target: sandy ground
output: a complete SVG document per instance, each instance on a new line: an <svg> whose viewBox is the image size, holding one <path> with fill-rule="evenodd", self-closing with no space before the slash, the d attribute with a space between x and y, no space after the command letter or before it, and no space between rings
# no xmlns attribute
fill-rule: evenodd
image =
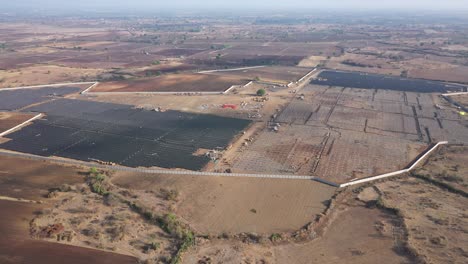
<svg viewBox="0 0 468 264"><path fill-rule="evenodd" d="M325 209L326 201L333 195L335 188L312 181L239 178L167 175L152 175L121 173L117 173L112 180L116 185L129 189L153 191L162 188L172 188L180 192L180 198L176 208L176 213L188 221L195 230L201 233L212 234L249 232L262 233L267 233L290 231L300 228L310 222Z"/></svg>

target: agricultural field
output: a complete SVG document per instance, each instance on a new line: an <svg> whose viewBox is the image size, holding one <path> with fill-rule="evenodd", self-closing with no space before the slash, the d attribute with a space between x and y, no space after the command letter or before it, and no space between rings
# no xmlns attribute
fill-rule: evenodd
<svg viewBox="0 0 468 264"><path fill-rule="evenodd" d="M89 91L92 92L161 92L184 93L209 92L217 92L221 93L227 90L233 86L241 86L248 83L248 79L234 76L210 76L202 74L175 74L171 75L167 75L147 79L109 82L99 84Z"/></svg>

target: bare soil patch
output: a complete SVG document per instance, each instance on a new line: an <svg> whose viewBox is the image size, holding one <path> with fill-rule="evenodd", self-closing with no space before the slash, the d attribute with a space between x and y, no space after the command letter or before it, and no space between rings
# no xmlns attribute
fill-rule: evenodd
<svg viewBox="0 0 468 264"><path fill-rule="evenodd" d="M153 175L121 173L117 173L112 181L117 185L132 190L157 190L161 188L176 189L180 194L180 199L176 206L176 213L188 221L197 232L217 235L224 232L234 234L243 232L268 233L288 231L297 229L312 221L315 217L325 209L327 200L333 195L335 188L312 181L242 178L165 175Z"/></svg>
<svg viewBox="0 0 468 264"><path fill-rule="evenodd" d="M450 81L448 82L468 83L468 66L459 66L457 67L452 67L432 69L420 69L422 70L417 69L409 71L409 76L415 78L420 78L433 80Z"/></svg>
<svg viewBox="0 0 468 264"><path fill-rule="evenodd" d="M398 239L404 239L403 237L395 237L394 230L399 224L399 219L394 215L387 213L375 208L371 209L361 206L357 207L351 207L340 214L336 216L335 220L330 223L328 228L323 237L308 243L301 245L294 244L282 246L275 248L275 255L277 259L277 263L335 263L346 259L346 263L374 263L385 260L385 263L411 263L407 258L398 251Z"/></svg>
<svg viewBox="0 0 468 264"><path fill-rule="evenodd" d="M282 240L279 234L272 238L276 239L272 246L271 241L262 241L255 243L228 242L221 240L215 240L203 243L188 252L184 257L184 263L208 262L215 263L276 263L280 264L287 263L337 263L344 260L348 263L375 263L383 260L387 263L414 263L405 255L404 242L404 235L400 237L395 231L401 229L401 221L399 217L388 211L369 206L352 196L336 205L332 211L330 219L322 223L325 231L316 238L304 243L295 243Z"/></svg>
<svg viewBox="0 0 468 264"><path fill-rule="evenodd" d="M234 85L242 85L247 84L248 80L236 77L220 76L213 76L198 74L174 74L172 75L166 75L154 78L113 82L101 83L94 88L93 88L91 92L222 92Z"/></svg>
<svg viewBox="0 0 468 264"><path fill-rule="evenodd" d="M1 156L0 161L0 195L11 197L38 200L43 200L51 188L56 188L64 184L74 184L82 182L84 180L83 176L84 170L73 167L68 167L45 162L20 158Z"/></svg>

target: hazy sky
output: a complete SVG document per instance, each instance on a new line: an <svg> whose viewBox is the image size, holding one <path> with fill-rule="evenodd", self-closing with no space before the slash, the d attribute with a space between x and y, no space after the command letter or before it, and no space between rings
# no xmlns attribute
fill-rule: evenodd
<svg viewBox="0 0 468 264"><path fill-rule="evenodd" d="M0 0L0 6L12 8L17 7L46 8L74 8L78 7L85 8L100 8L119 9L123 8L142 9L187 9L191 8L202 9L213 9L220 8L227 9L231 8L242 9L257 9L261 8L276 9L319 9L329 8L364 9L429 9L433 10L450 9L458 10L463 9L468 10L468 0Z"/></svg>

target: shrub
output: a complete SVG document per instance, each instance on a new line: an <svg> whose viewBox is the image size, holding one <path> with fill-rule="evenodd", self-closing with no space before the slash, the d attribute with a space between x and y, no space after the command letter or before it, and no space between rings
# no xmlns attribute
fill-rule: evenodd
<svg viewBox="0 0 468 264"><path fill-rule="evenodd" d="M158 250L160 248L161 244L159 242L153 241L149 243L146 247L147 251L152 250Z"/></svg>
<svg viewBox="0 0 468 264"><path fill-rule="evenodd" d="M265 89L261 89L257 90L256 94L258 95L256 96L264 96L266 93Z"/></svg>
<svg viewBox="0 0 468 264"><path fill-rule="evenodd" d="M93 168L90 168L89 173L91 175L95 175L99 173L97 169L95 167L91 167Z"/></svg>
<svg viewBox="0 0 468 264"><path fill-rule="evenodd" d="M450 182L460 183L464 182L464 180L461 176L455 175L445 175L447 176L443 176L443 179Z"/></svg>
<svg viewBox="0 0 468 264"><path fill-rule="evenodd" d="M90 187L92 192L102 195L107 195L108 191L105 183L106 177L105 175L98 172L95 168L91 168L89 173L88 180L88 184Z"/></svg>
<svg viewBox="0 0 468 264"><path fill-rule="evenodd" d="M271 235L270 239L273 243L274 242L281 240L282 238L281 234L275 233Z"/></svg>
<svg viewBox="0 0 468 264"><path fill-rule="evenodd" d="M162 198L169 201L177 201L178 195L179 197L179 192L176 190L170 190L163 188L160 189Z"/></svg>

